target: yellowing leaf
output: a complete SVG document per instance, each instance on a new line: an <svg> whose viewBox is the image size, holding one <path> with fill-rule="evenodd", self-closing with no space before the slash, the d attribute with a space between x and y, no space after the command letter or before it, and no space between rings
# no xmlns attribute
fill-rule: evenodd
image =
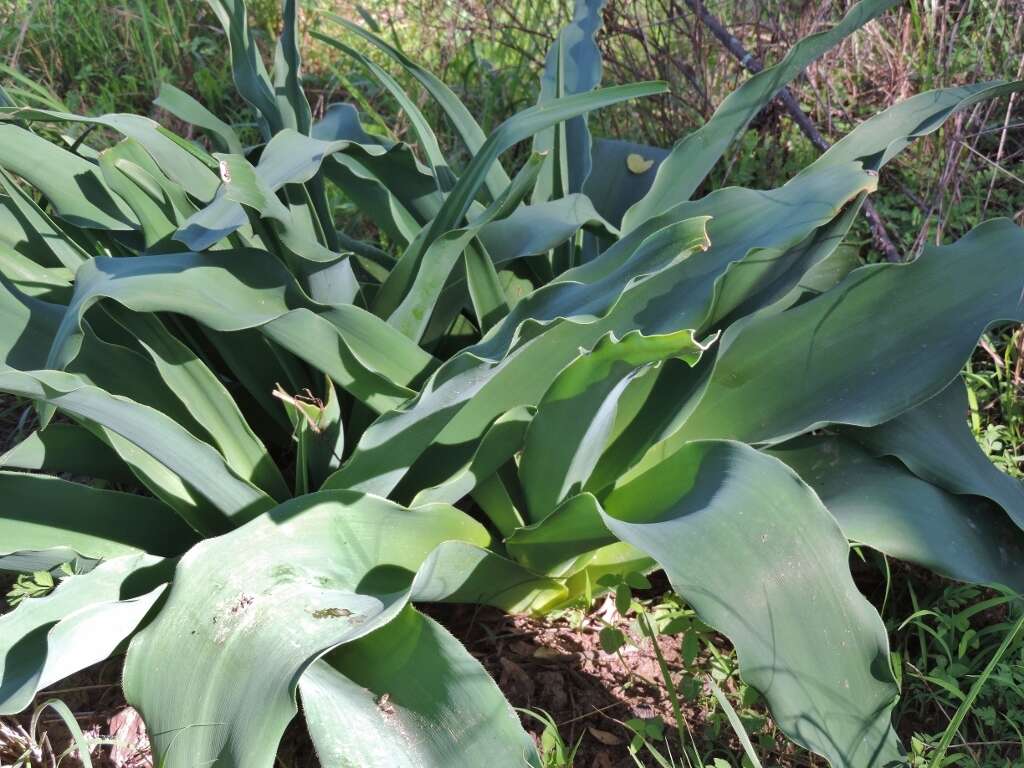
<svg viewBox="0 0 1024 768"><path fill-rule="evenodd" d="M652 159L646 159L642 156L636 153L632 153L627 156L626 162L629 171L634 174L642 174L646 172L653 166L654 162Z"/></svg>

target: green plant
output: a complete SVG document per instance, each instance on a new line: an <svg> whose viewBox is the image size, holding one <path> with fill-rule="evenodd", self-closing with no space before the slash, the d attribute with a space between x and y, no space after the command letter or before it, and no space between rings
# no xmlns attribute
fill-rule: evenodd
<svg viewBox="0 0 1024 768"><path fill-rule="evenodd" d="M92 768L91 754L94 748L111 742L87 738L67 705L59 699L48 699L38 704L33 711L28 730L15 723L12 727L0 721L0 758L12 761L4 764L14 768L31 768L36 765L61 766L66 758L75 755L83 768ZM55 750L46 732L40 730L41 715L48 709L52 710L65 726L70 734L70 745L62 751Z"/></svg>
<svg viewBox="0 0 1024 768"><path fill-rule="evenodd" d="M41 570L28 574L19 574L7 594L7 602L11 607L15 607L25 599L44 596L53 590L58 582L50 570ZM74 575L74 571L70 563L62 563L55 569L58 573L58 580Z"/></svg>
<svg viewBox="0 0 1024 768"><path fill-rule="evenodd" d="M937 762L995 768L1013 763L1023 742L1024 714L1020 697L1024 675L1020 662L1024 655L1024 640L1017 629L1020 611L1019 596L1011 592L1000 593L974 586L940 582L932 588L900 579L891 603L894 667L899 673L902 694L897 716L910 727L910 765L925 767ZM950 744L949 751L940 759L938 752L944 739Z"/></svg>
<svg viewBox="0 0 1024 768"><path fill-rule="evenodd" d="M582 734L571 747L566 743L561 734L557 724L549 713L544 711L518 710L522 715L535 720L543 725L539 746L540 768L573 768L575 758L583 739Z"/></svg>
<svg viewBox="0 0 1024 768"><path fill-rule="evenodd" d="M863 0L833 29L799 42L782 62L745 82L703 127L667 150L590 138L585 113L664 90L656 82L599 89L601 0L582 0L546 59L539 102L485 134L442 81L369 31L334 18L411 75L442 108L473 159L453 168L414 100L382 66L324 33L400 103L418 146L367 134L354 107L336 104L315 124L301 86L294 0L286 0L272 74L257 52L241 0L210 0L230 42L234 83L258 115L264 142L254 147L182 91L163 89L162 108L206 132L223 151L213 156L149 119L124 113L93 117L7 105L0 115L0 354L0 391L37 402L39 427L3 457L0 567L39 572L80 557L99 564L0 618L1 712L25 709L39 689L126 646L124 693L148 723L158 765L268 766L300 695L307 727L324 765L539 765L540 757L486 672L446 630L414 608L414 602L485 602L508 610L545 612L602 589L602 579L663 567L680 596L735 644L745 682L763 696L782 732L841 767L903 763L890 715L898 700L884 624L850 577L848 539L968 582L1023 585L1022 488L988 462L969 432L960 368L991 323L1020 319L1024 232L1007 220L983 223L954 245L929 249L911 264L854 267L841 244L886 161L962 107L1023 88L1023 83L988 83L923 93L865 122L778 190L721 189L697 201L688 198L783 82L896 1ZM381 236L372 244L338 230L327 190L347 198ZM534 149L510 179L499 157L530 138ZM126 137L103 149L94 126Z"/></svg>

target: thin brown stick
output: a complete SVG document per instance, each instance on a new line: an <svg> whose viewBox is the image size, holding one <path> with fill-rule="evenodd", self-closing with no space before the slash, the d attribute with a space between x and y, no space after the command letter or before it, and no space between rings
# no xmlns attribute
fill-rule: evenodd
<svg viewBox="0 0 1024 768"><path fill-rule="evenodd" d="M17 65L31 20L38 4L38 0L33 0L20 27L14 50L9 62L9 66L13 69L17 69Z"/></svg>
<svg viewBox="0 0 1024 768"><path fill-rule="evenodd" d="M701 0L686 0L686 2L703 23L744 68L755 74L763 70L763 64L756 56L746 50L740 41L724 26L720 20L708 11ZM815 147L824 152L831 146L802 109L791 91L788 87L783 87L778 96L796 124ZM892 241L880 216L870 200L865 199L863 206L865 216L871 228L874 242L887 261L899 263L902 259L895 245Z"/></svg>

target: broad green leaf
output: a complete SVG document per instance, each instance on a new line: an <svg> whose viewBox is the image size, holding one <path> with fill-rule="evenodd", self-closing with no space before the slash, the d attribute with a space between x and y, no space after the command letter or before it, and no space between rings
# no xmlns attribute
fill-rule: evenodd
<svg viewBox="0 0 1024 768"><path fill-rule="evenodd" d="M562 198L532 205L521 206L505 218L487 223L480 232L479 237L496 266L508 265L518 259L528 256L541 254L571 239L582 229L591 230L610 240L617 238L617 230L596 211L589 198L583 195L573 194Z"/></svg>
<svg viewBox="0 0 1024 768"><path fill-rule="evenodd" d="M758 311L780 311L795 302L786 300L794 290L800 290L801 284L812 284L813 277L809 273L833 254L843 241L860 212L861 203L868 193L864 191L836 217L814 230L800 242L788 248L754 248L742 258L732 263L715 283L713 300L699 326L705 334L725 328L733 321ZM826 288L833 288L838 279L826 284ZM774 305L773 309L767 310L768 305ZM858 259L854 266L861 266Z"/></svg>
<svg viewBox="0 0 1024 768"><path fill-rule="evenodd" d="M6 279L11 285L25 296L56 304L64 304L69 300L72 287L72 273L64 268L42 267L35 262L15 252L3 251L0 245L0 278Z"/></svg>
<svg viewBox="0 0 1024 768"><path fill-rule="evenodd" d="M701 201L686 203L630 234L595 260L567 272L522 301L482 342L446 363L409 406L384 418L368 431L350 461L331 482L389 495L399 480L412 493L443 481L442 471L462 465L489 422L513 406L534 405L557 373L575 357L575 349L590 349L604 333L638 330L650 335L694 328L707 316L716 280L731 263L758 247L790 248L836 216L843 204L875 185L875 179L853 163L841 172L831 168L767 192L727 188ZM402 480L417 460L423 472Z"/></svg>
<svg viewBox="0 0 1024 768"><path fill-rule="evenodd" d="M155 180L144 167L135 162L138 154L145 154L140 145L129 144L134 140L126 140L101 153L99 160L100 170L108 187L126 201L139 223L147 251L156 251L176 229L174 206Z"/></svg>
<svg viewBox="0 0 1024 768"><path fill-rule="evenodd" d="M170 333L154 314L132 314L124 320L126 329L135 334L140 345L148 354L163 380L209 437L233 471L279 501L289 498L290 494L281 474L263 443L246 422L235 401L218 378L195 354L191 349Z"/></svg>
<svg viewBox="0 0 1024 768"><path fill-rule="evenodd" d="M829 423L872 426L888 421L940 392L954 379L984 330L995 322L1024 319L1020 299L1024 231L1007 220L995 220L982 224L952 246L930 247L913 263L865 266L850 273L838 286L814 299L780 313L746 319L732 326L724 335L714 368L692 413L677 432L652 449L648 457L653 462L687 440L708 437L724 437L753 442L779 442ZM878 331L877 317L886 317L886 330ZM991 275L1001 275L994 284Z"/></svg>
<svg viewBox="0 0 1024 768"><path fill-rule="evenodd" d="M132 230L136 224L130 209L105 185L97 167L83 158L53 144L23 128L7 122L0 122L0 166L20 177L34 187L48 199L59 217L79 227L123 231Z"/></svg>
<svg viewBox="0 0 1024 768"><path fill-rule="evenodd" d="M607 308L626 287L642 292L659 285L654 279L631 282L632 274L624 268L594 289L603 293L588 307L586 286L571 282L552 289L570 292L580 318L566 319L575 313L559 304L557 296L549 301L523 301L484 341L451 359L424 385L416 399L403 409L385 415L365 433L348 463L327 482L330 487L354 487L381 494L390 494L401 481L410 496L424 488L445 482L465 465L486 429L499 415L517 406L536 405L560 370L578 356L580 349L589 349L608 331L624 333L637 327L636 313L647 307L643 295L634 302L617 303L615 312L598 322L593 315ZM707 245L706 218L698 218L667 227L637 249L637 273L649 275L685 259Z"/></svg>
<svg viewBox="0 0 1024 768"><path fill-rule="evenodd" d="M26 550L63 549L91 559L109 559L122 555L144 553L165 556L178 556L196 541L196 534L167 507L157 500L135 494L100 489L48 476L0 471L0 495L5 501L0 517L0 556ZM58 561L63 562L75 559L73 555Z"/></svg>
<svg viewBox="0 0 1024 768"><path fill-rule="evenodd" d="M636 382L634 391L627 390L623 398L624 406L622 416L618 421L613 439L603 453L584 489L598 494L613 485L623 473L636 464L650 446L671 431L672 423L684 421L694 401L694 394L700 391L713 365L716 350L713 345L694 366L671 358Z"/></svg>
<svg viewBox="0 0 1024 768"><path fill-rule="evenodd" d="M627 211L623 218L622 231L629 231L691 197L708 173L759 112L784 87L811 63L852 33L896 4L899 0L860 0L847 14L843 20L829 30L806 37L791 48L780 63L753 76L723 101L707 123L678 142L658 168L651 190Z"/></svg>
<svg viewBox="0 0 1024 768"><path fill-rule="evenodd" d="M411 242L423 223L434 215L443 202L436 181L428 169L418 161L408 145L392 143L364 132L356 109L348 104L335 104L329 108L323 120L313 125L312 137L325 141L345 139L353 142L348 151L334 154L323 168L324 174L354 202L361 215L369 217L388 237L402 244ZM380 154L369 146L383 147L387 152Z"/></svg>
<svg viewBox="0 0 1024 768"><path fill-rule="evenodd" d="M416 341L420 340L445 285L460 256L467 261L467 270L470 257L466 250L485 226L511 213L525 197L536 180L543 162L542 155L533 154L508 188L479 216L469 226L447 232L429 246L418 269L408 267L407 259L409 252L399 260L377 294L374 307L378 314L388 306L388 298L398 295L401 299L388 316L388 322L406 336ZM495 268L488 262L492 274Z"/></svg>
<svg viewBox="0 0 1024 768"><path fill-rule="evenodd" d="M44 472L48 474L67 474L104 480L110 482L129 484L136 482L136 478L111 448L88 429L73 424L53 423L44 430L36 430L0 456L0 467Z"/></svg>
<svg viewBox="0 0 1024 768"><path fill-rule="evenodd" d="M898 691L892 676L886 630L875 609L858 591L850 574L848 545L842 531L811 489L780 461L739 443L711 441L690 443L612 493L605 501L604 523L619 538L650 554L664 567L674 589L693 606L702 620L730 638L737 650L742 678L764 696L779 727L794 741L828 758L835 768L903 765L902 750L890 722Z"/></svg>
<svg viewBox="0 0 1024 768"><path fill-rule="evenodd" d="M967 422L969 409L964 382L958 377L940 392L920 405L901 414L892 420L868 429L851 429L845 434L860 443L876 456L894 456L919 477L953 493L985 497L998 504L1019 527L1024 528L1024 488L1020 481L1001 472L981 450Z"/></svg>
<svg viewBox="0 0 1024 768"><path fill-rule="evenodd" d="M159 557L137 554L117 558L101 564L88 573L67 578L50 595L25 600L13 611L0 616L0 714L16 714L28 707L38 691L111 655L136 628L160 596L170 571Z"/></svg>
<svg viewBox="0 0 1024 768"><path fill-rule="evenodd" d="M262 492L233 473L220 454L207 444L197 439L163 413L83 383L80 377L55 371L20 372L4 366L0 371L0 391L48 404L75 418L98 424L116 434L187 483L212 504L212 510L197 506L194 518L187 521L198 530L206 533L226 530L231 524L245 521L272 506L271 500Z"/></svg>
<svg viewBox="0 0 1024 768"><path fill-rule="evenodd" d="M305 296L286 270L268 252L247 250L149 256L143 259L95 259L79 269L75 295L53 344L48 367L61 368L75 358L81 337L80 322L87 309L102 298L110 298L137 312L169 311L185 315L216 331L236 331L254 328L330 376L338 384L381 411L399 404L412 393L405 387L431 366L431 357L373 315L353 306L323 307Z"/></svg>
<svg viewBox="0 0 1024 768"><path fill-rule="evenodd" d="M217 189L217 179L200 150L189 145L147 117L128 114L110 114L97 117L88 117L46 110L19 109L0 111L0 119L5 121L18 120L47 122L76 122L107 127L119 132L141 144L164 172L190 194L202 201L210 201ZM22 172L12 169L24 178Z"/></svg>
<svg viewBox="0 0 1024 768"><path fill-rule="evenodd" d="M606 0L576 0L572 19L560 32L546 55L538 101L539 105L570 95L589 92L599 86L601 78L601 56L595 39L602 23L602 14ZM533 151L549 153L533 198L536 203L582 191L591 170L591 139L585 115L580 115L540 132L534 138Z"/></svg>
<svg viewBox="0 0 1024 768"><path fill-rule="evenodd" d="M649 191L662 161L670 153L666 149L638 144L622 140L599 138L594 140L591 151L592 169L582 190L593 202L596 209L615 226L619 226L626 211Z"/></svg>
<svg viewBox="0 0 1024 768"><path fill-rule="evenodd" d="M359 640L340 647L312 665L301 677L299 686L305 718L323 768L343 768L356 765L365 768L477 768L482 765L540 766L535 748L492 678L456 638L427 616L408 606L388 625Z"/></svg>
<svg viewBox="0 0 1024 768"><path fill-rule="evenodd" d="M378 144L385 147L391 147L394 143L380 136L368 133L364 130L358 109L350 103L333 103L327 107L321 120L313 123L309 136L324 141L332 141L342 139L347 139L362 145Z"/></svg>
<svg viewBox="0 0 1024 768"><path fill-rule="evenodd" d="M130 644L123 682L128 700L143 714L150 732L156 760L169 768L207 763L244 768L272 767L279 739L296 710L294 694L301 673L325 651L365 636L398 616L408 601L411 576L438 543L452 538L487 543L488 537L482 526L454 508L439 505L408 510L385 500L350 492L320 492L290 501L238 530L195 546L178 567L169 595L159 614Z"/></svg>
<svg viewBox="0 0 1024 768"><path fill-rule="evenodd" d="M600 315L611 310L645 319L639 328L649 334L701 328L718 301L716 287L728 270L755 250L773 249L787 252L818 228L830 223L848 202L876 186L877 179L853 163L801 177L773 190L761 191L727 187L696 201L681 204L618 241L596 259L564 273L519 304L501 329L506 337L526 316L538 321L585 314ZM652 246L669 238L672 231L707 216L707 240L701 253L690 255ZM636 320L621 333L638 327Z"/></svg>
<svg viewBox="0 0 1024 768"><path fill-rule="evenodd" d="M242 203L273 216L284 219L286 207L272 194L290 184L303 184L315 178L328 156L349 150L376 158L386 157L390 151L378 145L357 145L349 139L324 141L286 129L277 133L266 145L254 170L248 171L245 158L229 156L221 159L220 174L224 183L210 203L187 220L174 237L194 251L206 250L247 223ZM246 173L246 177L235 180L234 174ZM298 211L292 210L290 215L297 215Z"/></svg>
<svg viewBox="0 0 1024 768"><path fill-rule="evenodd" d="M595 554L600 548L615 544L615 539L602 521L600 505L595 497L589 493L582 493L568 498L539 521L515 531L506 541L507 550L513 558L535 572L560 577L572 576L593 561Z"/></svg>
<svg viewBox="0 0 1024 768"><path fill-rule="evenodd" d="M25 191L12 181L7 173L0 171L0 185L7 196L0 211L0 239L12 249L41 266L52 266L59 264L72 271L89 258L85 251L46 214ZM46 252L52 255L52 260L45 257Z"/></svg>
<svg viewBox="0 0 1024 768"><path fill-rule="evenodd" d="M244 0L206 0L218 19L228 39L233 79L240 95L255 109L264 120L269 131L268 138L286 127L297 128L296 124L288 125L275 96L274 89L259 51L249 27Z"/></svg>
<svg viewBox="0 0 1024 768"><path fill-rule="evenodd" d="M743 259L732 263L716 282L713 301L700 326L707 332L730 323L730 318L742 316L745 311L757 311L762 314L780 312L800 302L830 289L861 263L855 251L836 247L856 214L855 203L838 218L815 230L802 242L788 249L753 249ZM642 404L602 456L586 489L596 492L613 484L618 477L636 463L651 445L679 428L696 406L701 391L711 370L714 358L714 351L703 357L698 371L668 362L656 372L656 380ZM810 265L807 272L800 271Z"/></svg>
<svg viewBox="0 0 1024 768"><path fill-rule="evenodd" d="M558 581L533 572L518 563L470 541L450 540L439 544L419 568L411 586L411 599L416 602L437 603L441 602L491 605L512 613L544 613L568 596L564 586Z"/></svg>
<svg viewBox="0 0 1024 768"><path fill-rule="evenodd" d="M847 437L803 437L772 449L770 453L788 464L810 485L836 519L846 536L887 554L966 582L1000 584L1018 591L1024 588L1024 535L996 505L978 497L954 495L913 475L892 458L875 458Z"/></svg>
<svg viewBox="0 0 1024 768"><path fill-rule="evenodd" d="M628 332L621 340L612 335L602 338L589 353L580 355L557 376L540 401L526 434L519 470L531 523L541 521L562 502L579 491L588 480L612 433L620 397L637 374L648 366L676 356L694 364L702 350L688 330L670 334L647 337L639 332Z"/></svg>
<svg viewBox="0 0 1024 768"><path fill-rule="evenodd" d="M315 233L304 219L302 212L282 202L274 191L264 182L255 169L243 156L217 154L223 183L221 199L241 205L256 212L259 216L273 221L274 230L285 247L297 256L314 262L325 263L338 262L342 257L317 241ZM196 241L186 238L192 243L206 247L208 242L204 240ZM185 226L194 226L197 218L193 217ZM218 236L223 230L214 230Z"/></svg>
<svg viewBox="0 0 1024 768"><path fill-rule="evenodd" d="M244 153L244 149L234 129L210 112L200 103L187 93L168 83L161 83L159 95L153 104L183 121L201 128L214 136L228 152L240 155Z"/></svg>
<svg viewBox="0 0 1024 768"><path fill-rule="evenodd" d="M255 478L286 498L288 493L279 475L260 445L250 446L239 436L231 434L226 425L233 425L231 410L237 410L232 401L221 403L226 412L210 416L203 401L211 397L216 401L219 382L212 382L188 364L192 353L183 353L178 345L165 340L166 333L161 327L151 328L155 320L142 317L137 322L137 339L125 332L121 334L131 348L105 342L86 328L82 348L68 370L77 375L80 381L160 412L202 442L222 442L231 460L227 466L236 468L243 479ZM181 484L180 478L124 440L99 429L101 437L111 444L122 460L128 463L141 481L159 498L190 520L196 516L194 508L204 504ZM40 408L40 420L46 425L54 410L51 405ZM111 321L104 331L124 330L121 326ZM93 316L99 320L108 320L102 312ZM139 343L140 339L149 342L149 348ZM211 509L202 515L215 514Z"/></svg>

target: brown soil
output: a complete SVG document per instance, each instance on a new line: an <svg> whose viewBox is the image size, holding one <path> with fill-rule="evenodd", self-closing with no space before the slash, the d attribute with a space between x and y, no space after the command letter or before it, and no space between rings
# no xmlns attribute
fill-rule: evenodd
<svg viewBox="0 0 1024 768"><path fill-rule="evenodd" d="M546 711L554 718L567 745L580 742L575 768L633 768L636 764L627 749L632 734L622 724L629 719L661 717L671 730L675 725L651 642L636 637L615 656L602 651L598 637L601 627L611 623L629 634L629 622L618 616L610 600L601 603L590 614L544 620L508 615L493 609L468 606L426 606L425 610L455 633L495 679L514 708ZM87 735L115 741L117 745L98 747L92 758L96 768L152 768L144 726L136 714L125 703L119 687L121 657L97 665L40 694L35 704L58 697L69 706ZM300 717L296 718L282 741L278 765L290 768L315 768L318 764ZM0 719L0 765L10 765L21 752L17 728L29 729L32 708L18 718ZM50 711L42 715L40 731L54 747L31 766L49 766L48 753L60 754L68 743L67 729L56 714ZM707 723L707 710L683 701L684 716L699 744ZM659 645L669 666L677 673L681 667L677 638L662 637ZM813 765L779 739L779 755L788 765ZM721 732L719 754L738 754L739 746L730 733ZM521 715L524 727L538 739L544 726L532 717ZM81 765L78 761L67 757L60 765Z"/></svg>

